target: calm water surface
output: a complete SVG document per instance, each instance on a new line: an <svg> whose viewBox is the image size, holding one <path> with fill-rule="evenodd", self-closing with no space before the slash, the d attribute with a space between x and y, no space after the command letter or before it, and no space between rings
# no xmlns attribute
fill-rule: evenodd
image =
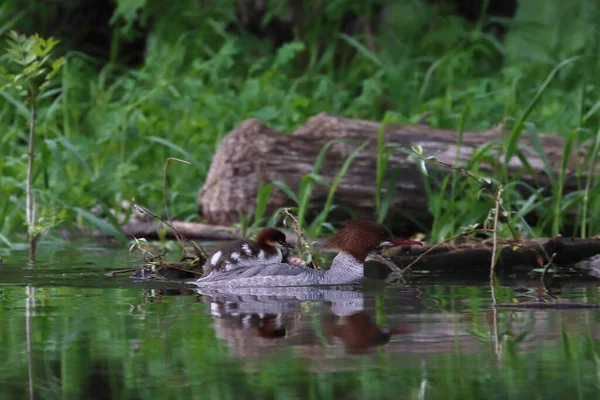
<svg viewBox="0 0 600 400"><path fill-rule="evenodd" d="M26 267L26 251L3 252L0 275L0 399L166 399L177 398L220 399L518 399L527 398L600 399L600 310L492 310L490 287L463 280L461 284L453 284L446 278L415 279L409 286L371 281L356 287L215 293L202 293L178 284L132 282L127 275L106 277L108 271L130 267L137 257L128 255L126 250L87 245L41 246L36 268ZM532 280L502 282L495 292L501 303L549 298L538 280ZM600 304L599 288L587 282L556 290L556 299Z"/></svg>

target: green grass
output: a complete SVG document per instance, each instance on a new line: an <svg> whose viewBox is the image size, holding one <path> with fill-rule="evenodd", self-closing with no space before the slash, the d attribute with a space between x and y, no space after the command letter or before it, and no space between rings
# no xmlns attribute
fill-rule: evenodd
<svg viewBox="0 0 600 400"><path fill-rule="evenodd" d="M370 0L356 5L334 2L324 12L314 17L308 4L300 12L312 22L296 33L295 40L276 49L271 42L247 34L237 35L231 27L239 25L232 2L208 2L202 7L190 0L185 0L164 10L148 4L126 9L124 0L115 17L113 48L103 59L70 48L70 38L64 38L58 55L65 55L59 89L50 94L40 107L37 134L40 156L33 175L39 206L56 212L67 211L62 227L88 227L113 233L132 213L126 205L132 198L157 210L162 202L162 164L169 157L179 157L192 163L169 178L169 199L174 219L196 220L196 199L216 148L224 136L245 118L259 118L272 128L289 133L316 113L324 111L348 117L384 121L387 114L394 122L416 123L425 112L431 112L428 122L435 126L463 131L485 129L504 121L511 131L506 142L485 145L465 168L478 175L482 161L496 163L490 180L505 186L505 206L513 226L528 236L550 235L570 229L585 237L600 233L600 183L596 177L600 102L600 83L597 78L598 4L582 0L547 4L541 0L522 1L515 19L507 22L510 31L502 43L481 29L482 23L471 24L418 1L387 4L384 21L372 35L378 49L372 50L366 34L349 36L339 30L345 6L363 14L371 12ZM27 106L7 92L0 97L0 229L1 245L14 242L17 234L24 231L24 196ZM534 139L542 132L555 132L571 141L572 153L564 153L565 162L584 144L595 150L583 156L577 168L580 191L565 196L561 186L567 176L564 162L548 193L523 194L519 174L508 175L507 162L517 156L527 166L528 154L540 154L540 147L524 148L517 146L519 137L528 135ZM426 185L433 225L428 232L433 240L450 236L465 226L483 221L491 205L491 196L480 193L480 186L454 172L445 170L427 177ZM0 8L0 34L11 28L19 30L47 29L48 5L10 0ZM388 146L379 139L376 211L372 218L385 222L390 198L395 171L387 171ZM137 26L148 26L147 46L141 67L126 67L118 52L125 38L136 35ZM299 212L307 213L312 185L322 184L313 176L305 180L298 196ZM313 227L320 234L336 201L332 191L325 212ZM276 2L267 19L286 14L285 2ZM257 208L259 220L268 220L263 208ZM504 162L497 161L497 151L504 153ZM0 56L0 65L6 65L6 57ZM45 22L36 25L34 16Z"/></svg>

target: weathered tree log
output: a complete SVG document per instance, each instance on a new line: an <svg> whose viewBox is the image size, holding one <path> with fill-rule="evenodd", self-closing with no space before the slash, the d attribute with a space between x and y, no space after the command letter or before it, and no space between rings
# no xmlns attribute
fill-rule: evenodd
<svg viewBox="0 0 600 400"><path fill-rule="evenodd" d="M177 231L187 239L206 240L232 240L241 238L239 229L223 226L214 226L203 224L190 222L176 221L172 221L171 224ZM150 239L157 239L159 236L159 230L165 226L162 223L155 221L143 222L132 223L122 226L123 234L128 237L134 237ZM167 228L166 237L170 239L175 239L175 235L170 228Z"/></svg>
<svg viewBox="0 0 600 400"><path fill-rule="evenodd" d="M184 238L192 240L215 241L237 240L244 238L241 229L229 226L210 225L199 223L179 221L175 220L170 223ZM159 231L166 228L165 237L169 239L176 239L176 236L172 230L161 223L157 221L150 221L148 222L135 222L124 225L121 228L124 235L128 237L133 237L150 239L154 240L160 237ZM295 232L283 229L286 236L286 240L295 246L299 240ZM95 237L99 237L103 234L99 233Z"/></svg>
<svg viewBox="0 0 600 400"><path fill-rule="evenodd" d="M495 268L499 277L506 277L521 278L529 276L533 270L542 268L551 263L560 269L560 273L564 276L589 278L597 283L600 272L600 238L586 239L556 237L551 239L528 240L516 246L508 244L499 246L500 255ZM411 247L391 255L390 259L397 268L404 269L408 267L415 272L424 272L428 274L449 274L453 279L464 278L473 279L482 278L489 279L490 264L492 257L492 243L489 239L482 242L458 244L451 244L441 245L434 248L426 247ZM388 266L376 261L368 261L365 265L365 276L373 278L383 278L393 272Z"/></svg>
<svg viewBox="0 0 600 400"><path fill-rule="evenodd" d="M205 183L198 197L199 211L208 223L227 225L239 220L239 211L248 212L255 206L257 190L265 184L275 181L283 181L295 191L304 175L311 172L317 156L325 144L334 139L349 139L354 143L335 143L328 152L325 163L319 172L324 181L331 182L344 161L358 146L368 140L368 145L359 155L341 181L335 196L335 204L353 210L359 216L372 218L374 214L377 153L377 134L380 124L376 122L348 119L321 113L310 119L291 135L281 134L255 119L245 121L224 138L214 157ZM421 173L414 160L396 151L388 163L388 179L395 168L400 169L390 210L391 227L402 229L402 213L410 214L412 218L428 220L427 203ZM457 149L457 132L423 125L387 125L384 134L385 142L409 147L413 141L421 145L427 154L434 155L440 161L455 165ZM485 143L498 143L480 165L483 171L498 167L501 142L507 133L498 126L487 131L464 132L458 165L464 165L471 159L473 152ZM517 179L522 179L535 186L549 187L549 180L543 171L544 162L536 155L527 153L527 158L536 176L527 175L519 158L510 159L509 172ZM559 168L564 140L552 134L542 134L540 138L546 156L552 165ZM293 204L282 191L274 190L271 196L268 212L272 212L280 207ZM315 208L323 206L329 188L316 184L311 201ZM522 135L519 144L534 148L527 135ZM576 188L574 180L566 179L565 193ZM570 161L577 162L574 156Z"/></svg>

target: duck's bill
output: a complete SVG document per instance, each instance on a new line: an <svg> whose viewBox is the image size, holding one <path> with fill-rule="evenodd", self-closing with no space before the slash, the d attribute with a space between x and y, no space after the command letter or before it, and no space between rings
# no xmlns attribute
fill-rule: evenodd
<svg viewBox="0 0 600 400"><path fill-rule="evenodd" d="M285 242L280 242L280 244L287 248L291 249L295 249L295 246L289 243Z"/></svg>

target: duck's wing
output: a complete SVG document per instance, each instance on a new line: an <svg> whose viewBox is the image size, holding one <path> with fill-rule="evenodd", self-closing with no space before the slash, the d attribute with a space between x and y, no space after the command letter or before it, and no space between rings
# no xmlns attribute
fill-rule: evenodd
<svg viewBox="0 0 600 400"><path fill-rule="evenodd" d="M198 285L224 284L231 283L242 284L246 280L253 285L260 285L262 281L268 286L272 286L272 280L276 278L282 278L282 280L289 278L290 283L297 284L305 284L307 285L314 284L323 273L303 266L280 263L254 266L240 267L234 270L228 271L214 271L206 276L190 283ZM298 283L295 282L295 278L298 278Z"/></svg>

